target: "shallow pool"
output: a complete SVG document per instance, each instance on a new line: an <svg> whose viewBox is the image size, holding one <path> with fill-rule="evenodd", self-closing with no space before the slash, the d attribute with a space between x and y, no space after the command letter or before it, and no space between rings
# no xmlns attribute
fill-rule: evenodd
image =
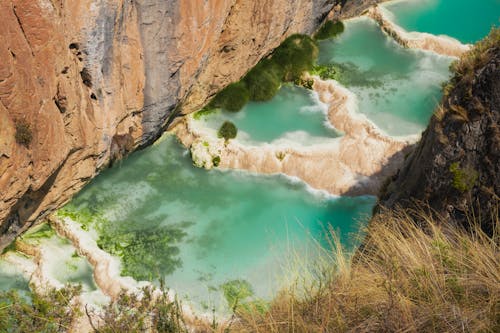
<svg viewBox="0 0 500 333"><path fill-rule="evenodd" d="M426 32L438 35L444 34L455 38L464 43L474 43L486 36L493 25L499 26L500 22L500 0L478 0L474 1L466 0L407 0L403 1L388 2L382 6L394 14L394 21L408 31Z"/></svg>
<svg viewBox="0 0 500 333"><path fill-rule="evenodd" d="M193 167L186 150L182 149L173 137L168 136L162 142L133 155L118 167L105 171L80 193L65 210L82 216L81 221L89 221L90 227L99 231L98 244L104 249L122 258L122 274L132 276L138 280L154 280L165 274L167 286L193 302L198 309L207 310L215 306L219 312L226 310L221 291L223 284L235 280L244 280L250 284L256 297L269 297L283 285L283 267L290 263L294 253L312 254L319 249L317 243L326 245L325 234L331 226L338 230L345 245L349 244L348 233L358 231L359 224L369 217L375 201L374 197L335 198L322 193L309 191L304 184L281 176L258 176L240 172L207 171Z"/></svg>
<svg viewBox="0 0 500 333"><path fill-rule="evenodd" d="M318 63L323 64L336 64L337 70L340 74L338 81L354 93L358 100L359 111L367 115L376 125L389 134L397 136L420 133L427 125L430 118L441 97L441 84L450 78L449 66L453 59L427 52L402 48L382 32L375 22L367 18L360 18L346 22L345 32L336 38L320 42L320 51Z"/></svg>
<svg viewBox="0 0 500 333"><path fill-rule="evenodd" d="M284 84L274 98L266 102L249 102L243 109L236 113L219 110L211 114L200 117L198 121L217 131L224 121L228 120L234 123L238 129L237 140L250 143L274 142L284 140L302 144L307 144L339 136L338 132L334 130L327 120L327 114L328 106L320 102L317 93L291 84Z"/></svg>

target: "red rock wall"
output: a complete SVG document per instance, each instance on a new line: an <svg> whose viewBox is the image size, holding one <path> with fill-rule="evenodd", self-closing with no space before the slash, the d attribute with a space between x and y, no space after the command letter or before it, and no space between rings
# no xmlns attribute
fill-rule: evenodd
<svg viewBox="0 0 500 333"><path fill-rule="evenodd" d="M111 161L140 146L148 144L161 134L172 111L181 104L183 112L192 112L204 104L210 96L230 82L238 79L261 58L292 33L311 33L334 6L331 0L211 0L207 1L117 0L0 0L0 249L40 218L63 204ZM33 137L29 145L16 142L16 123L29 125Z"/></svg>

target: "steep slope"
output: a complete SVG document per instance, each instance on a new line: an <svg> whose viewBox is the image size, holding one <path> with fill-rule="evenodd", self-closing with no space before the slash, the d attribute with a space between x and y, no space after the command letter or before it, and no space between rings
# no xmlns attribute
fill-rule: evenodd
<svg viewBox="0 0 500 333"><path fill-rule="evenodd" d="M64 203L101 169L128 152L151 142L159 136L174 112L190 112L200 107L212 95L229 82L235 81L291 33L312 33L335 5L333 0L256 0L210 0L201 2L152 0L79 0L5 0L0 3L0 250L37 219Z"/></svg>
<svg viewBox="0 0 500 333"><path fill-rule="evenodd" d="M478 44L453 65L454 77L446 87L441 108L434 115L417 148L408 158L404 166L381 195L380 205L389 208L402 207L407 209L421 207L427 205L432 211L448 220L467 227L470 216L465 212L474 212L475 217L481 221L482 227L488 234L492 234L494 223L498 218L498 208L500 193L500 30L496 29L491 32L490 36Z"/></svg>

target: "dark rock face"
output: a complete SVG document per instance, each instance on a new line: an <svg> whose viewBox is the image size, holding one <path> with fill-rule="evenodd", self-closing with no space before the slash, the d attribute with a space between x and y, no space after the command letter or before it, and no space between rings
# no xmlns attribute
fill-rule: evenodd
<svg viewBox="0 0 500 333"><path fill-rule="evenodd" d="M382 206L388 208L415 208L425 206L436 214L440 214L452 223L467 227L471 213L481 222L482 229L491 234L498 217L498 210L500 191L500 47L497 30L496 40L480 52L480 56L473 58L474 65L463 65L472 58L469 54L458 63L456 73L443 97L442 109L437 111L418 146L407 159L404 166L394 178L381 195L378 209Z"/></svg>
<svg viewBox="0 0 500 333"><path fill-rule="evenodd" d="M388 0L345 0L341 1L342 6L341 17L348 18L357 16L361 14L370 7L377 4Z"/></svg>

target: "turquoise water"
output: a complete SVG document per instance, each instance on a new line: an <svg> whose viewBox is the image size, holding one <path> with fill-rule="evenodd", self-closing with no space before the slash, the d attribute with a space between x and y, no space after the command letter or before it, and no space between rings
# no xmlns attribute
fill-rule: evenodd
<svg viewBox="0 0 500 333"><path fill-rule="evenodd" d="M335 198L319 193L312 194L302 183L294 182L282 176L258 176L240 172L207 171L193 167L188 153L169 135L163 142L132 155L118 167L105 171L80 193L65 210L81 215L80 221L92 220L90 227L98 230L98 244L104 249L122 257L122 274L141 279L154 279L159 275L166 275L166 285L190 300L200 309L207 310L214 306L224 312L224 303L220 290L221 284L238 279L247 281L252 287L256 297L270 297L284 281L282 267L291 261L292 253L312 254L318 250L314 240L325 245L325 233L329 226L339 230L344 243L348 245L348 234L358 230L357 221L368 217L375 202L374 197Z"/></svg>
<svg viewBox="0 0 500 333"><path fill-rule="evenodd" d="M328 106L320 102L316 93L294 85L284 84L276 96L268 102L250 102L243 109L236 113L220 111L203 117L199 120L209 127L218 130L224 121L228 120L234 123L239 130L238 139L243 141L270 142L281 139L285 139L306 144L305 138L328 138L337 137L338 133L327 122L326 114Z"/></svg>
<svg viewBox="0 0 500 333"><path fill-rule="evenodd" d="M384 4L384 7L390 11L395 15L395 22L407 30L411 31L426 32L439 35L442 34L453 37L464 43L473 43L481 39L487 35L493 25L499 26L500 20L500 0L478 0L474 1L466 0L408 0Z"/></svg>
<svg viewBox="0 0 500 333"><path fill-rule="evenodd" d="M97 291L93 277L93 272L92 268L86 259L79 256L74 248L69 241L60 237L46 224L41 224L31 229L20 237L19 240L27 244L38 247L46 254L46 258L44 271L47 276L63 284L81 284L83 293ZM0 290L15 289L24 291L28 291L28 282L19 269L15 267L6 259L0 259ZM34 258L25 256L17 252L12 251L5 254L9 256L17 256L18 260L24 261L29 265L35 265Z"/></svg>
<svg viewBox="0 0 500 333"><path fill-rule="evenodd" d="M46 253L48 258L46 272L49 276L63 284L81 284L83 293L88 292L97 291L97 287L93 278L93 269L85 258L78 255L76 250L68 240L60 237L55 232L47 233L46 230L51 230L45 223L31 230L22 237L22 240L30 244L35 245L42 249Z"/></svg>
<svg viewBox="0 0 500 333"><path fill-rule="evenodd" d="M359 111L367 115L373 122L390 135L406 135L419 133L426 127L435 107L441 99L441 84L450 78L449 65L453 59L426 52L401 48L384 34L372 20L362 18L349 21L345 24L345 32L337 38L320 42L320 51L318 63L323 64L337 64L338 70L341 74L338 81L356 94L359 104Z"/></svg>
<svg viewBox="0 0 500 333"><path fill-rule="evenodd" d="M29 289L28 282L20 270L14 267L8 262L0 258L0 292L12 290L13 289L23 291L28 291Z"/></svg>

